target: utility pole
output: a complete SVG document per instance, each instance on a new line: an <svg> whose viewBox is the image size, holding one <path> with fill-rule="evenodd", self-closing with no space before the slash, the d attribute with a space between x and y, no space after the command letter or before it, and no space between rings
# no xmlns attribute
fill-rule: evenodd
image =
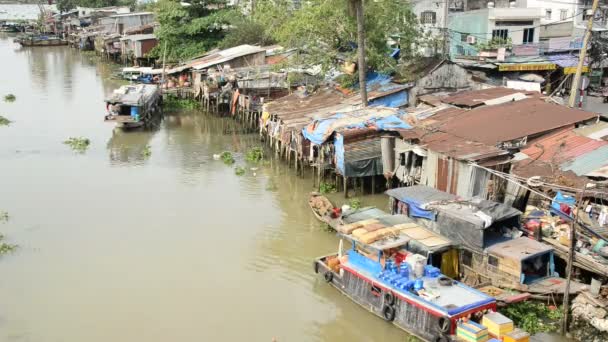
<svg viewBox="0 0 608 342"><path fill-rule="evenodd" d="M579 85L586 55L588 43L592 32L593 22L598 5L599 0L594 0L592 7L592 14L588 20L587 27L584 38L582 47L580 51L578 64L575 76L572 83L569 100L569 107L575 107L575 102L576 94L579 90Z"/></svg>
<svg viewBox="0 0 608 342"><path fill-rule="evenodd" d="M357 28L358 61L359 80L360 90L361 99L363 107L367 107L368 103L367 95L366 82L366 70L367 72L365 57L365 36L364 17L363 0L350 0L354 2L356 12Z"/></svg>
<svg viewBox="0 0 608 342"><path fill-rule="evenodd" d="M448 39L449 35L448 24L449 8L449 4L450 0L445 0L443 15L443 46L442 51L444 59L448 58L449 56L448 47L449 49Z"/></svg>

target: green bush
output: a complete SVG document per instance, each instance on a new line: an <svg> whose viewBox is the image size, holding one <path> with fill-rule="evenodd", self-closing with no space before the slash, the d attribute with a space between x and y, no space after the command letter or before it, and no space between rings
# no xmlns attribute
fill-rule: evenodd
<svg viewBox="0 0 608 342"><path fill-rule="evenodd" d="M526 301L518 303L511 304L500 310L501 313L512 320L513 320L514 324L532 335L541 332L553 332L558 330L563 314L562 308L552 308L542 303L531 301Z"/></svg>
<svg viewBox="0 0 608 342"><path fill-rule="evenodd" d="M336 186L334 184L326 183L321 183L319 188L319 192L322 194L333 193L337 192Z"/></svg>

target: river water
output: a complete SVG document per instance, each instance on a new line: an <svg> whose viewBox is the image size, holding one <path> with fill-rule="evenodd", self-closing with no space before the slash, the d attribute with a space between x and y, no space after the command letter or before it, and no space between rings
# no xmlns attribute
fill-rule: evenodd
<svg viewBox="0 0 608 342"><path fill-rule="evenodd" d="M280 341L405 341L405 333L367 312L313 276L312 258L337 250L338 239L314 220L307 206L307 193L312 190L310 179L298 178L281 162L274 161L239 178L232 169L211 156L224 150L236 151L237 164L244 164L241 152L260 142L255 134L241 134L242 128L233 120L195 112L169 113L157 131L124 133L103 122L105 107L102 99L119 85L109 77L115 68L67 47L21 48L5 36L0 37L0 95L16 94L15 103L0 102L0 114L14 121L9 127L0 127L0 210L9 212L10 220L0 226L8 241L19 245L17 252L0 257L0 341L124 342L141 341L271 341L273 337ZM85 154L75 153L62 143L66 138L83 136L92 141ZM364 204L385 205L387 199L380 196L364 199ZM141 152L149 144L152 154L145 158Z"/></svg>

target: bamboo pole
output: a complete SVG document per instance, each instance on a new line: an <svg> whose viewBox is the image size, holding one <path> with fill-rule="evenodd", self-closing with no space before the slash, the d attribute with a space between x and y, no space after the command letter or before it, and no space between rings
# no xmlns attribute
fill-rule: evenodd
<svg viewBox="0 0 608 342"><path fill-rule="evenodd" d="M569 297L573 266L575 260L576 230L576 226L578 223L578 219L580 214L584 213L584 209L582 207L582 203L584 196L586 188L586 183L581 190L577 203L575 207L577 209L572 221L571 220L570 237L570 245L568 257L567 270L567 279L566 286L564 292L563 308L564 314L562 322L561 333L564 336L568 329L569 319L569 312L570 302Z"/></svg>

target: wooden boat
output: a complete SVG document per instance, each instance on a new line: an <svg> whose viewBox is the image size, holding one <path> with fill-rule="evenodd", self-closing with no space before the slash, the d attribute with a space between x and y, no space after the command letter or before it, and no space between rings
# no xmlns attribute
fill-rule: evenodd
<svg viewBox="0 0 608 342"><path fill-rule="evenodd" d="M335 208L332 202L326 197L316 192L312 192L309 197L308 203L312 211L314 216L320 221L324 223L328 223L331 219L332 210Z"/></svg>
<svg viewBox="0 0 608 342"><path fill-rule="evenodd" d="M484 314L496 311L497 305L494 298L443 275L437 267L427 263L432 262L430 255L446 252L452 247L450 241L414 223L402 215L391 215L379 219L361 221L355 224L347 224L338 228L341 239L338 252L316 258L313 264L314 270L324 281L370 312L425 341L449 341L455 338L458 321L462 319L481 320ZM351 242L352 247L343 256L342 247L344 238ZM377 222L383 223L386 227L377 229Z"/></svg>
<svg viewBox="0 0 608 342"><path fill-rule="evenodd" d="M59 37L52 35L28 35L16 38L15 41L16 42L23 46L56 46L67 45L67 41Z"/></svg>
<svg viewBox="0 0 608 342"><path fill-rule="evenodd" d="M159 88L155 85L138 84L123 86L114 91L111 96L105 100L108 113L105 117L105 121L109 121L117 123L117 127L129 129L142 127L156 117L160 115L161 111L160 106L162 99Z"/></svg>

